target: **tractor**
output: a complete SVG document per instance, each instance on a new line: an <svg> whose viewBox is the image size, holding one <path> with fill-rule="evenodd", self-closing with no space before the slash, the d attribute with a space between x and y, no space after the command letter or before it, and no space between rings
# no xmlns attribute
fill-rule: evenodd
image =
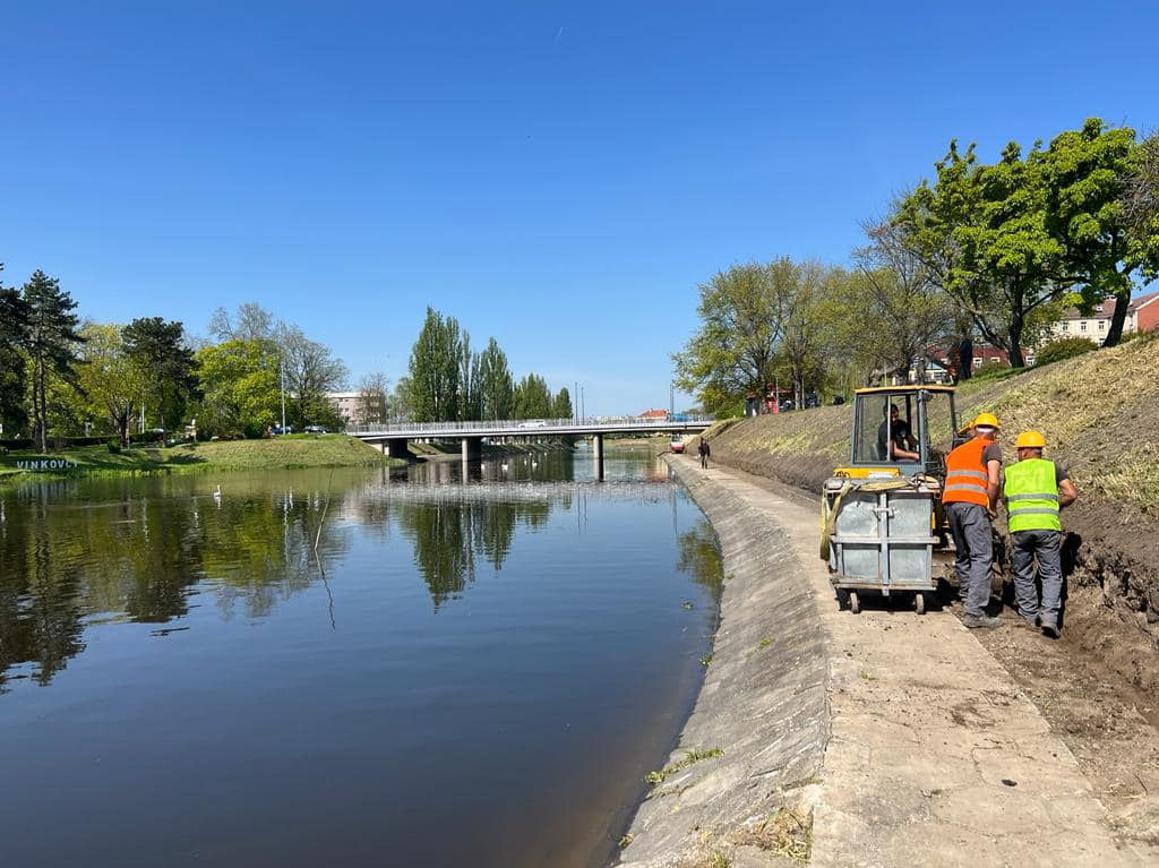
<svg viewBox="0 0 1159 868"><path fill-rule="evenodd" d="M953 387L940 385L913 385L856 389L849 464L835 469L823 488L821 556L827 563L840 606L859 613L863 594L869 592L887 597L911 595L917 614L923 614L937 586L933 568L934 554L949 549L946 524L940 501L945 475L945 454L965 439L958 426Z"/></svg>

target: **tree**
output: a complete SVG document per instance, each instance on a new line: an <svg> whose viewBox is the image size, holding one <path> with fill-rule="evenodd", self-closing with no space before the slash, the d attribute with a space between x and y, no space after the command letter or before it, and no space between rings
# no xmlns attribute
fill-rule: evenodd
<svg viewBox="0 0 1159 868"><path fill-rule="evenodd" d="M1043 155L1043 172L1046 187L1047 228L1063 247L1066 267L1070 280L1081 287L1082 306L1088 308L1096 302L1113 297L1116 306L1103 345L1110 347L1120 342L1137 273L1153 278L1159 268L1159 230L1152 239L1132 234L1124 199L1133 171L1133 155L1137 150L1134 130L1127 128L1106 128L1099 118L1089 118L1080 130L1063 132L1054 138Z"/></svg>
<svg viewBox="0 0 1159 868"><path fill-rule="evenodd" d="M861 333L861 342L875 347L872 351L884 368L903 371L907 381L911 363L917 356L924 356L931 344L953 329L954 305L943 291L929 266L907 246L902 231L892 221L884 220L863 225L870 244L856 250L854 257L863 279L859 282L866 291L863 297L866 304L856 317L857 327Z"/></svg>
<svg viewBox="0 0 1159 868"><path fill-rule="evenodd" d="M478 386L481 419L491 421L510 419L513 414L512 406L514 387L513 377L509 369L506 356L494 338L490 338L487 345L479 355Z"/></svg>
<svg viewBox="0 0 1159 868"><path fill-rule="evenodd" d="M375 371L366 375L360 380L358 388L358 421L363 424L381 424L389 421L390 407L390 382L388 377L382 372Z"/></svg>
<svg viewBox="0 0 1159 868"><path fill-rule="evenodd" d="M463 329L458 347L459 373L458 418L462 421L481 420L482 412L480 354L471 352L469 333Z"/></svg>
<svg viewBox="0 0 1159 868"><path fill-rule="evenodd" d="M773 267L754 263L732 266L699 286L700 300L698 305L699 327L682 351L673 354L676 386L686 391L697 393L706 411L722 415L730 413L750 394L763 394L767 384L774 381L777 348L783 334L782 306L773 288Z"/></svg>
<svg viewBox="0 0 1159 868"><path fill-rule="evenodd" d="M150 378L148 373L130 358L125 348L121 326L89 322L82 326L80 333L84 341L78 378L80 390L86 402L89 413L106 419L117 434L122 445L127 446L129 442L128 431L135 409L148 391Z"/></svg>
<svg viewBox="0 0 1159 868"><path fill-rule="evenodd" d="M337 414L326 394L342 388L348 375L346 364L333 356L329 348L306 337L298 326L282 327L280 341L283 355L286 387L293 399L293 424L300 427L309 424L338 424Z"/></svg>
<svg viewBox="0 0 1159 868"><path fill-rule="evenodd" d="M48 392L50 380L55 377L71 384L76 382L77 347L83 340L77 330L78 318L73 312L77 305L68 293L60 289L59 282L38 269L22 287L22 300L27 316L27 328L24 334L24 348L32 368L31 386L34 430L34 437L42 452L47 451L48 405Z"/></svg>
<svg viewBox="0 0 1159 868"><path fill-rule="evenodd" d="M27 341L29 321L27 306L17 289L6 287L0 281L0 431L5 430L13 432L22 428L28 422L24 404L27 371L23 347ZM0 273L4 269L0 263Z"/></svg>
<svg viewBox="0 0 1159 868"><path fill-rule="evenodd" d="M528 373L515 388L513 397L514 413L514 419L543 419L552 417L552 397L545 379L533 373Z"/></svg>
<svg viewBox="0 0 1159 868"><path fill-rule="evenodd" d="M271 313L255 302L241 303L233 316L223 308L217 308L211 316L208 327L210 334L222 342L231 340L252 341L267 341L275 339L279 326Z"/></svg>
<svg viewBox="0 0 1159 868"><path fill-rule="evenodd" d="M932 186L925 180L900 202L894 221L908 249L923 261L947 292L969 313L980 333L992 344L1007 351L1013 367L1024 367L1023 349L1028 325L1033 325L1033 314L1041 307L1059 299L1069 288L1063 244L1047 230L1047 190L1043 154L1037 144L1024 159L1019 144L1010 142L995 165L978 164L973 144L962 154L952 141L948 154L936 164L936 180Z"/></svg>
<svg viewBox="0 0 1159 868"><path fill-rule="evenodd" d="M409 395L413 417L417 421L456 421L459 417L459 404L461 396L461 377L462 349L459 324L453 317L445 317L428 306L424 324L412 349L409 367Z"/></svg>
<svg viewBox="0 0 1159 868"><path fill-rule="evenodd" d="M212 435L259 437L279 418L281 398L278 349L272 341L252 339L233 339L199 349L196 355L201 389L203 395L199 411L199 430Z"/></svg>
<svg viewBox="0 0 1159 868"><path fill-rule="evenodd" d="M171 431L181 424L188 400L198 396L198 380L196 374L196 363L192 351L186 343L183 325L180 321L166 321L159 317L136 318L123 329L124 348L131 359L149 373L152 395L156 400L157 414L160 427Z"/></svg>
<svg viewBox="0 0 1159 868"><path fill-rule="evenodd" d="M552 411L551 415L557 419L570 419L574 417L574 412L569 392L566 387L562 387L553 400Z"/></svg>
<svg viewBox="0 0 1159 868"><path fill-rule="evenodd" d="M1132 255L1147 263L1153 263L1159 256L1159 132L1145 139L1134 149L1129 162L1127 176L1120 200ZM1145 279L1152 280L1159 276L1155 268L1145 266L1142 273Z"/></svg>

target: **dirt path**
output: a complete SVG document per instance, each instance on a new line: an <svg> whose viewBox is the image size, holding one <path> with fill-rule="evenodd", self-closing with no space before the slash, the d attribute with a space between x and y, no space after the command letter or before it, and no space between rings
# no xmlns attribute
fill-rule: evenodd
<svg viewBox="0 0 1159 868"><path fill-rule="evenodd" d="M1069 666L1063 650L1039 641L1037 634L1003 629L985 640L994 644L993 654L947 610L920 617L903 608L870 608L859 616L837 611L823 566L816 556L817 520L813 503L802 503L801 492L730 469L701 470L682 461L681 472L686 478L724 484L750 504L764 510L787 530L801 570L808 576L827 637L831 668L828 681L833 733L825 754L821 799L815 809L813 862L825 865L969 864L974 865L1155 865L1156 850L1148 844L1146 812L1124 811L1116 800L1109 815L1099 796L1115 801L1114 785L1126 779L1126 766L1104 757L1097 767L1089 761L1094 744L1068 746L1062 708L1076 721L1084 712L1114 719L1125 740L1119 758L1154 747L1153 732L1142 718L1128 715L1114 692L1100 694L1082 681L1081 669ZM1033 667L1011 665L1019 658L1047 660L1056 652L1062 656L1042 671L1041 684L1060 679L1054 703L1034 689ZM1136 790L1154 789L1153 783L1142 776ZM1060 677L1073 668L1074 678Z"/></svg>

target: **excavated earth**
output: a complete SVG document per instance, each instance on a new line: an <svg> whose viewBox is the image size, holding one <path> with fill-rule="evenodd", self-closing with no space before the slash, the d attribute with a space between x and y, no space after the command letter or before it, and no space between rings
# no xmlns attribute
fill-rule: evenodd
<svg viewBox="0 0 1159 868"><path fill-rule="evenodd" d="M971 384L958 393L958 411L963 419L985 409L997 413L1004 424L1002 442L1008 459L1013 457L1013 438L1020 429L1035 427L1047 434L1049 456L1067 467L1081 494L1078 504L1064 512L1067 589L1061 640L1055 641L1010 626L978 636L986 648L1001 662L1074 754L1125 837L1159 847L1159 591L1159 340L1134 342L997 382ZM813 499L834 467L848 460L851 408L844 406L760 417L721 425L707 433L715 461L798 489ZM994 608L1009 618L1009 580L995 586ZM999 532L1005 537L1004 519L999 518Z"/></svg>

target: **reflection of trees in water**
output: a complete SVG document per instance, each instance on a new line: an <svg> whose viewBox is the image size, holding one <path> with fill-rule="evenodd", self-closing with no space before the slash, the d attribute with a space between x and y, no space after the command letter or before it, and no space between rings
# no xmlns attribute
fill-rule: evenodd
<svg viewBox="0 0 1159 868"><path fill-rule="evenodd" d="M100 614L112 619L161 624L186 614L193 584L209 579L227 615L240 604L250 616L266 615L278 601L308 586L319 574L313 550L324 505L324 494L303 498L267 494L223 503L220 508L208 497L155 498L124 496L114 503L94 504L67 502L48 506L42 499L5 507L0 539L0 691L10 667L31 662L36 680L45 683L84 647L81 638L85 618ZM348 543L337 524L329 520L322 529L318 551L323 561L341 556Z"/></svg>
<svg viewBox="0 0 1159 868"><path fill-rule="evenodd" d="M521 524L532 529L544 525L550 516L551 506L548 500L513 501L465 498L456 502L446 499L425 502L415 501L399 504L397 519L400 529L414 543L414 561L427 584L436 610L448 600L459 597L476 575L476 559L483 559L498 572L511 549L517 528Z"/></svg>
<svg viewBox="0 0 1159 868"><path fill-rule="evenodd" d="M690 529L680 534L678 538L679 554L677 568L691 577L693 581L709 590L715 599L719 599L723 581L723 565L717 537L708 521L702 518Z"/></svg>

